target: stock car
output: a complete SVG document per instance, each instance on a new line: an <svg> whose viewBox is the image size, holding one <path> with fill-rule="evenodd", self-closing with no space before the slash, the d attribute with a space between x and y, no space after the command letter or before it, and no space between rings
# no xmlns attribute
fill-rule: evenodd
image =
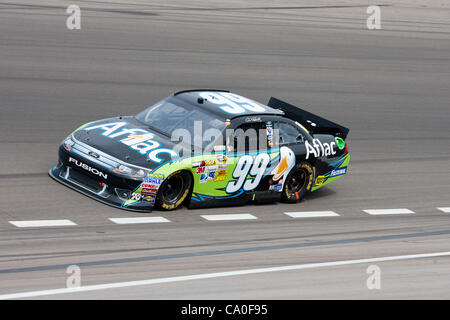
<svg viewBox="0 0 450 320"><path fill-rule="evenodd" d="M52 178L69 187L103 203L127 210L148 212L155 208L172 211L184 204L189 208L240 205L250 202L264 203L280 201L294 203L301 201L307 193L316 190L346 174L350 157L346 140L349 129L312 113L272 97L266 105L225 90L199 89L181 91L165 98L134 116L121 116L92 122L82 125L61 142L59 149L59 161L48 173Z"/></svg>

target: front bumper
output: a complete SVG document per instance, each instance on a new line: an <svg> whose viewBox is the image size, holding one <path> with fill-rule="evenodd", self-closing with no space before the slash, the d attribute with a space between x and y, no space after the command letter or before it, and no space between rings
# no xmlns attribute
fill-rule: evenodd
<svg viewBox="0 0 450 320"><path fill-rule="evenodd" d="M105 165L103 165L94 159L89 159L89 157L76 150L67 151L62 145L59 149L59 160L57 165L52 168L49 172L50 177L68 187L101 202L114 207L127 210L141 212L152 212L153 203L146 202L136 202L129 206L124 206L124 203L131 198L133 191L140 185L140 181L131 180L115 175L113 171ZM68 159L75 159L92 168L105 173L106 179L100 176L94 174L78 166L72 161Z"/></svg>

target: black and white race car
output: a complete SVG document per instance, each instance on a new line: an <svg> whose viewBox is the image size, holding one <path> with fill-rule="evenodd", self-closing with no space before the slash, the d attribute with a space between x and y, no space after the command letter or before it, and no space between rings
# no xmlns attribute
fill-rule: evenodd
<svg viewBox="0 0 450 320"><path fill-rule="evenodd" d="M346 139L349 129L299 108L274 98L266 105L224 90L188 90L175 93L151 106L134 116L121 116L84 124L64 139L59 147L59 161L49 172L51 177L69 187L102 202L120 208L138 211L150 211L154 207L171 210L185 204L190 208L244 204L250 201L262 202L279 201L297 203L309 192L317 189L346 174L350 158Z"/></svg>

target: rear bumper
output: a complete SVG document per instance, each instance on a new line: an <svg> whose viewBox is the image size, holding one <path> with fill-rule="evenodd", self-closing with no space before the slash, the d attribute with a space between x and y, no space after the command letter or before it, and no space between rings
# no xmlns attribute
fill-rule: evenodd
<svg viewBox="0 0 450 320"><path fill-rule="evenodd" d="M314 191L324 186L329 183L338 179L347 174L350 158L350 153L344 153L343 155L334 160L325 167L326 168L321 170L327 172L323 174L318 174L315 178L311 191Z"/></svg>

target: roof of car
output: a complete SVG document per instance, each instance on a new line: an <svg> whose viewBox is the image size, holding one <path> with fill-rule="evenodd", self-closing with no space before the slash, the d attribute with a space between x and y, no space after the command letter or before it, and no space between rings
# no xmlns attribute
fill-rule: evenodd
<svg viewBox="0 0 450 320"><path fill-rule="evenodd" d="M217 115L225 119L232 119L239 116L258 115L282 115L285 113L279 109L275 109L248 98L235 94L225 90L213 89L193 89L178 92L173 95L175 98L199 107Z"/></svg>

